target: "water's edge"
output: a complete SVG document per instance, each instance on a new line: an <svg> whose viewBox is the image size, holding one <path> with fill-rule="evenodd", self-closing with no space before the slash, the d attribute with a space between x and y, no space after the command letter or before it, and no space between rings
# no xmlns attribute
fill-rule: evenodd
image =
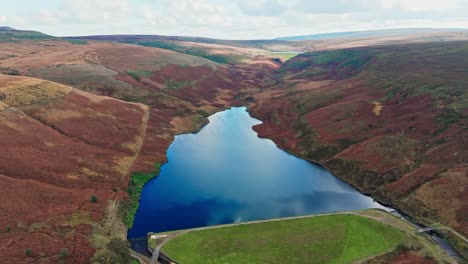
<svg viewBox="0 0 468 264"><path fill-rule="evenodd" d="M420 223L394 205L374 197L370 194L362 191L342 177L334 173L326 166L316 161L310 159L299 154L286 149L281 148L276 144L275 140L267 137L260 137L257 132L257 136L260 138L266 138L272 140L278 148L289 154L312 163L325 169L333 175L341 180L346 183L354 189L362 194L371 198L375 201L387 208L390 209L389 212L397 217L410 224L416 227L421 228L426 228L427 226ZM440 247L445 252L450 256L460 258L461 255L457 251L444 237L444 236L435 230L427 233ZM262 122L258 117L254 115L249 111L249 107L247 107L247 111L251 117L256 119Z"/></svg>
<svg viewBox="0 0 468 264"><path fill-rule="evenodd" d="M296 153L278 146L274 139L266 137L260 137L256 131L254 130L258 138L271 140L279 150L283 151L288 154L316 165L330 172L332 175L348 185L355 190L363 195L371 198L378 203L389 209L389 212L401 219L419 228L425 228L426 226L416 221L405 213L393 205L374 197L368 193L363 192L345 179L335 174L324 165L318 162L302 156L298 153ZM248 105L236 105L229 107L220 109L207 117L204 117L207 122L195 130L190 131L186 133L174 134L171 142L169 146L175 141L175 137L179 135L190 134L196 134L202 130L206 126L210 124L209 117L218 113L237 107L245 107L247 112L251 118L255 119L262 123L264 122L257 116L252 113ZM436 243L447 253L453 257L455 253L457 258L460 256L452 246L445 240L444 240L442 235L434 231L429 234ZM165 160L161 162L161 167L168 163L167 154L169 147L166 150ZM141 253L150 253L146 248L146 252L142 252L132 246L133 249ZM151 181L155 180L159 175L158 173ZM128 229L127 231L127 240L128 238Z"/></svg>

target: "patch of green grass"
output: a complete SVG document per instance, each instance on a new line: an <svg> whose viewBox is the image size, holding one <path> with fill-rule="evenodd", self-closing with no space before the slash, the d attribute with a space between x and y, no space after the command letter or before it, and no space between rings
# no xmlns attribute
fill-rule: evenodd
<svg viewBox="0 0 468 264"><path fill-rule="evenodd" d="M301 137L305 135L313 134L314 132L307 120L302 116L293 124L293 128L295 132L296 130L296 137ZM300 108L303 106L301 105L297 106Z"/></svg>
<svg viewBox="0 0 468 264"><path fill-rule="evenodd" d="M192 80L182 80L166 79L165 82L166 89L171 90L176 90L188 87L196 88L196 81Z"/></svg>
<svg viewBox="0 0 468 264"><path fill-rule="evenodd" d="M8 30L4 31L0 31L0 41L12 42L16 42L20 40L37 40L56 39L53 37L39 32L31 31L30 31Z"/></svg>
<svg viewBox="0 0 468 264"><path fill-rule="evenodd" d="M147 77L147 78L151 76L152 72L148 71L138 71L129 70L127 71L127 75L128 75L137 81L141 79L141 77Z"/></svg>
<svg viewBox="0 0 468 264"><path fill-rule="evenodd" d="M156 239L152 239L150 238L152 234L153 233L149 233L147 237L148 248L149 246L151 249L155 249L157 246L157 244Z"/></svg>
<svg viewBox="0 0 468 264"><path fill-rule="evenodd" d="M119 210L124 223L127 227L131 228L133 225L135 215L139 206L139 202L140 198L144 185L159 174L160 168L160 164L156 163L154 166L154 171L148 173L134 172L131 177L128 187L129 200L122 203Z"/></svg>
<svg viewBox="0 0 468 264"><path fill-rule="evenodd" d="M280 58L284 61L286 61L300 54L300 52L271 52L269 57Z"/></svg>
<svg viewBox="0 0 468 264"><path fill-rule="evenodd" d="M231 56L216 54L208 54L206 55L200 57L202 57L218 63L225 64L231 63L235 63L241 59L235 58L231 58Z"/></svg>
<svg viewBox="0 0 468 264"><path fill-rule="evenodd" d="M199 48L183 48L179 50L176 51L183 53L194 56L200 57L219 63L223 64L234 63L238 61L238 59L233 56L217 54L211 54L207 53L205 49Z"/></svg>
<svg viewBox="0 0 468 264"><path fill-rule="evenodd" d="M151 41L147 41L139 42L135 43L135 44L148 47L154 47L164 49L174 50L175 51L179 49L179 47L178 45L171 42L165 41L153 40Z"/></svg>
<svg viewBox="0 0 468 264"><path fill-rule="evenodd" d="M88 44L88 41L84 40L74 39L66 39L64 40L72 44L79 45L84 45Z"/></svg>
<svg viewBox="0 0 468 264"><path fill-rule="evenodd" d="M450 43L430 43L413 45L409 47L384 47L368 49L368 52L376 59L359 78L374 86L384 89L386 93L382 101L394 99L398 93L401 101L407 97L418 95L430 94L435 101L435 106L440 107L449 108L462 114L468 107L468 93L466 93L466 84L468 80L468 75L465 74L465 66L468 61L466 54L468 53L468 44L461 42L452 42Z"/></svg>
<svg viewBox="0 0 468 264"><path fill-rule="evenodd" d="M68 256L69 254L68 249L66 248L62 248L59 252L59 256L60 258L64 258Z"/></svg>
<svg viewBox="0 0 468 264"><path fill-rule="evenodd" d="M287 73L288 71L293 70L296 78L305 78L313 80L330 79L345 79L353 76L361 72L364 68L372 59L372 54L364 50L338 50L334 51L324 51L307 53L296 56L293 60L289 61L278 71L280 77Z"/></svg>
<svg viewBox="0 0 468 264"><path fill-rule="evenodd" d="M167 243L163 248L164 252L179 263L232 263L347 263L367 257L391 251L405 240L405 234L398 230L373 220L353 215L332 215L309 218L250 224L198 231L188 233L175 238Z"/></svg>
<svg viewBox="0 0 468 264"><path fill-rule="evenodd" d="M441 134L447 131L450 126L459 122L466 119L466 115L464 115L461 113L456 112L455 110L449 109L445 109L442 115L441 115L436 119L437 123L443 124L442 125L442 127L432 135L436 136Z"/></svg>
<svg viewBox="0 0 468 264"><path fill-rule="evenodd" d="M213 54L209 54L205 49L201 48L197 48L180 45L172 42L167 41L155 40L138 42L134 43L135 44L143 46L160 48L162 49L166 49L186 54L203 58L222 64L235 63L237 62L242 59L235 56L227 55Z"/></svg>
<svg viewBox="0 0 468 264"><path fill-rule="evenodd" d="M202 126L203 126L208 123L207 118L201 115L196 114L192 116L192 127L195 128L196 131L200 130Z"/></svg>
<svg viewBox="0 0 468 264"><path fill-rule="evenodd" d="M198 109L196 113L199 115L203 116L204 117L208 117L209 115L209 113L204 110L200 109L199 111Z"/></svg>

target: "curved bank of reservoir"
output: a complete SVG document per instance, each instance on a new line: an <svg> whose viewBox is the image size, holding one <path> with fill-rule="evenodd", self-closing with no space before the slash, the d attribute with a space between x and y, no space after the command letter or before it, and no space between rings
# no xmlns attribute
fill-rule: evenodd
<svg viewBox="0 0 468 264"><path fill-rule="evenodd" d="M364 195L323 168L289 154L278 148L271 140L258 138L251 127L262 122L250 117L244 106L217 113L209 117L210 123L198 133L178 135L167 151L168 163L163 165L159 176L145 185L141 197L140 206L135 217L134 227L129 232L128 239L145 237L148 232L159 232L253 220L295 216L301 215L372 208L384 208L369 197Z"/></svg>

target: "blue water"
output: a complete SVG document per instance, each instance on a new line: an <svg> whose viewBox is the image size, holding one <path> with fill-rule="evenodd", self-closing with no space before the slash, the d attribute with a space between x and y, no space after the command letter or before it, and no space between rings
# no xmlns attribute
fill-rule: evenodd
<svg viewBox="0 0 468 264"><path fill-rule="evenodd" d="M253 220L294 216L337 211L371 208L384 208L369 197L365 196L321 167L291 155L279 149L271 140L258 138L256 132L252 130L252 126L261 123L259 120L251 118L244 107L239 107L220 112L209 117L210 123L197 134L186 134L177 136L167 151L168 163L163 165L159 176L145 185L141 197L140 206L135 218L134 227L129 231L128 239L145 237L148 232L157 232Z"/></svg>

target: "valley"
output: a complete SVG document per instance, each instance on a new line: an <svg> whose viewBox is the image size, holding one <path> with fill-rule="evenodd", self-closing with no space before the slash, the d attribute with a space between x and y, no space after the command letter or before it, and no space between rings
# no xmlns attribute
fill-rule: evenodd
<svg viewBox="0 0 468 264"><path fill-rule="evenodd" d="M129 202L128 185L132 177L153 172L155 164L167 162L166 152L176 135L199 130L207 121L206 117L234 106L246 106L250 114L264 123L253 126L260 137L272 139L281 149L305 159L321 164L334 174L365 193L404 212L419 222L429 226L438 223L449 226L463 235L468 236L467 128L468 100L466 90L468 42L453 38L453 34L436 33L442 41L413 41L417 36L391 43L376 38L371 41L360 39L320 41L234 41L148 37L111 36L62 39L35 32L30 33L6 29L0 36L0 142L3 154L0 158L0 192L4 201L0 218L0 253L7 263L47 263L64 260L68 263L84 263L105 247L112 238L125 238L127 228L124 224L125 204ZM466 258L467 245L448 232L441 231ZM279 56L274 51L305 52L291 58ZM32 255L25 258L25 249L31 249Z"/></svg>

